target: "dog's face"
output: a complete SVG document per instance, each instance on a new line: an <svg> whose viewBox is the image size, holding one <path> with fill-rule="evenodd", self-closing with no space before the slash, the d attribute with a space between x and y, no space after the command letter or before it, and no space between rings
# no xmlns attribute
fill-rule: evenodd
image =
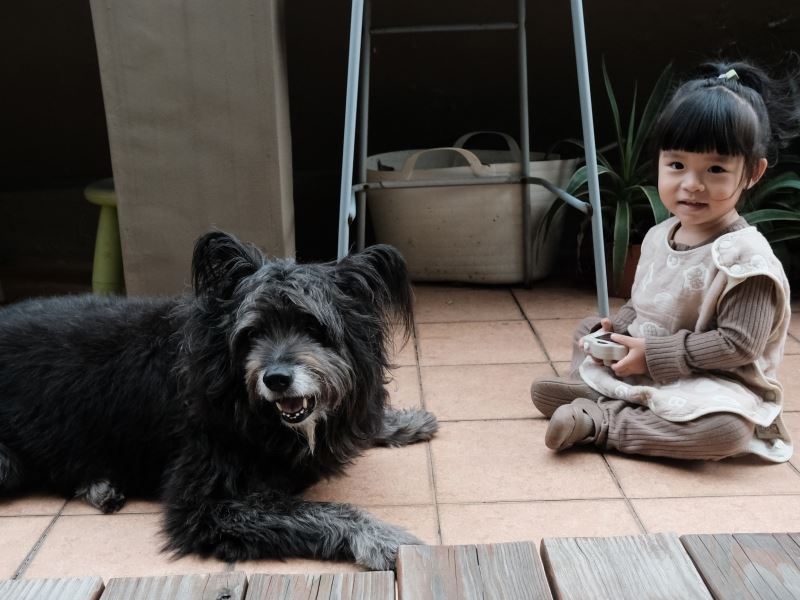
<svg viewBox="0 0 800 600"><path fill-rule="evenodd" d="M251 403L257 406L265 402L273 405L287 425L298 425L310 417L324 416L329 406L334 409L339 400L349 393L352 374L348 361L326 342L327 337L322 326L304 315L288 312L284 315L274 314L265 331L251 338L245 363L246 379Z"/></svg>
<svg viewBox="0 0 800 600"><path fill-rule="evenodd" d="M409 326L411 317L411 294L404 262L396 250L385 246L374 246L359 254L347 257L339 263L299 265L289 260L267 261L259 251L222 233L211 233L198 240L193 261L194 282L197 305L214 327L224 330L231 360L241 366L247 392L246 409L250 415L263 415L274 412L284 425L304 433L313 452L315 424L338 412L346 412L357 421L366 419L373 407L365 406L382 385L387 365L386 345L393 323Z"/></svg>
<svg viewBox="0 0 800 600"><path fill-rule="evenodd" d="M273 263L262 266L243 286L252 288L237 311L237 321L233 331L236 355L243 357L245 376L251 410L257 413L266 410L276 410L283 423L309 433L317 422L338 408L339 404L351 395L354 382L353 358L342 335L345 325L332 300L327 307L304 290L311 286L319 290L330 283L321 273L310 274L307 269L299 269L290 265Z"/></svg>

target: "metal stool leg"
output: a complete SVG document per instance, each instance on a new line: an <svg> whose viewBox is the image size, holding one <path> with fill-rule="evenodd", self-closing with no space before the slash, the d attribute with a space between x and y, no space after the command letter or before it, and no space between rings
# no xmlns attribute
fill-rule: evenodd
<svg viewBox="0 0 800 600"><path fill-rule="evenodd" d="M588 179L589 196L592 209L592 232L599 314L604 317L609 315L609 305L602 221L595 141L594 134L585 33L582 0L571 0L573 29L582 123Z"/></svg>
<svg viewBox="0 0 800 600"><path fill-rule="evenodd" d="M337 257L339 261L347 255L349 248L349 223L355 216L355 204L353 200L353 170L356 128L357 104L357 95L361 49L361 44L364 4L364 0L353 0L352 4L347 83L341 182Z"/></svg>
<svg viewBox="0 0 800 600"><path fill-rule="evenodd" d="M365 0L363 23L361 54L361 65L359 99L360 106L359 115L359 123L358 172L359 182L367 182L367 171L369 108L369 91L371 48L371 0ZM357 195L357 212L356 216L357 228L357 250L363 250L365 246L366 208L366 191L359 191Z"/></svg>
<svg viewBox="0 0 800 600"><path fill-rule="evenodd" d="M520 122L521 174L524 178L522 186L523 216L523 241L524 245L523 254L523 263L524 269L523 282L526 287L530 286L533 267L533 257L531 223L531 184L529 180L530 174L530 152L529 129L527 61L526 26L526 5L525 0L518 0L518 25L517 29L518 45L518 72L519 88Z"/></svg>

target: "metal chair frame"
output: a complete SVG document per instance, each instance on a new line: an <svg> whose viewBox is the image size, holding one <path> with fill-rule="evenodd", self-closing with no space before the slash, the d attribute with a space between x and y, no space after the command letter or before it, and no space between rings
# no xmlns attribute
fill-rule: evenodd
<svg viewBox="0 0 800 600"><path fill-rule="evenodd" d="M589 203L582 201L543 179L530 176L529 163L530 147L529 128L526 25L526 0L518 0L518 22L454 25L428 25L399 27L371 28L371 0L352 0L345 113L337 256L341 260L350 250L350 225L355 219L357 226L356 249L363 249L365 242L366 193L369 189L425 187L432 185L474 185L504 183L520 185L523 207L524 283L529 286L532 263L532 249L530 185L542 186L578 210L591 215L598 309L600 316L609 316L609 306L598 176L582 0L571 0L572 20L586 165L588 169ZM367 183L367 148L369 101L370 58L373 35L421 33L437 33L508 30L517 32L521 173L520 177L490 178L430 182L420 181ZM357 131L359 138L357 164L355 158ZM358 183L353 183L354 167L357 171Z"/></svg>

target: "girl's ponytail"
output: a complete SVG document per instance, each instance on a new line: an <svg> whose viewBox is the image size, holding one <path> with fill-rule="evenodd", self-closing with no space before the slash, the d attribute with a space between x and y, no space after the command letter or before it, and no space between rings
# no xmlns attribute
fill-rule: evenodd
<svg viewBox="0 0 800 600"><path fill-rule="evenodd" d="M766 156L773 157L779 148L785 148L792 140L800 135L800 58L792 52L786 62L788 67L784 76L780 78L772 78L766 71L751 63L742 61L729 63L713 62L706 63L700 66L698 75L707 79L714 85L724 85L751 104L758 114L760 112L757 101L752 94L753 91L761 97L769 124L769 131L765 131ZM735 70L736 76L728 78L719 76Z"/></svg>

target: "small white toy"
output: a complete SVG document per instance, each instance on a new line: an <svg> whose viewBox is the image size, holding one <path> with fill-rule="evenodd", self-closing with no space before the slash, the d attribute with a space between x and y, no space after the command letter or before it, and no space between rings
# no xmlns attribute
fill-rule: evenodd
<svg viewBox="0 0 800 600"><path fill-rule="evenodd" d="M610 337L611 332L600 329L595 332L587 335L583 339L583 351L599 360L602 360L604 365L609 366L614 362L619 361L627 355L628 349L624 345L611 341Z"/></svg>

